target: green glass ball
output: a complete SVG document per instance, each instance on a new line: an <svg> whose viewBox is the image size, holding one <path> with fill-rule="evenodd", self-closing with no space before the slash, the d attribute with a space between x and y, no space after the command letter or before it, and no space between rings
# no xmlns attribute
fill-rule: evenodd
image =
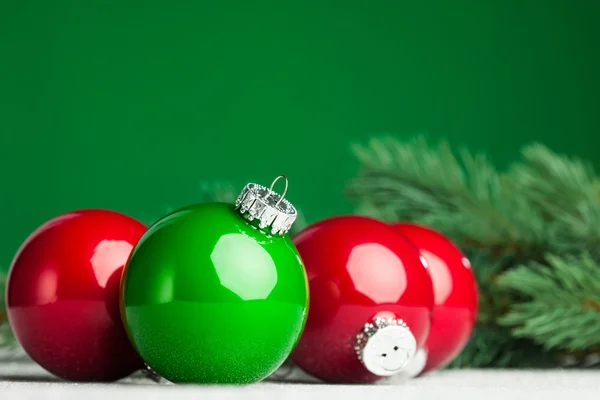
<svg viewBox="0 0 600 400"><path fill-rule="evenodd" d="M150 227L135 247L125 268L121 284L121 311L126 329L133 344L148 366L164 378L175 383L242 384L257 382L267 377L283 363L299 340L307 317L308 291L306 275L300 256L288 236L275 236L264 233L239 216L232 205L223 203L208 203L188 207L169 214Z"/></svg>

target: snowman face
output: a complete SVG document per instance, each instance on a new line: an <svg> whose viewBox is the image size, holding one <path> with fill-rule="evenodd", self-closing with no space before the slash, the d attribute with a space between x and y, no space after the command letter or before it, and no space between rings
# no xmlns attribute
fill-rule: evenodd
<svg viewBox="0 0 600 400"><path fill-rule="evenodd" d="M372 373L379 376L390 376L399 372L411 361L415 354L416 350L416 343L415 339L410 331L402 326L391 325L379 329L376 333L370 336L363 350L362 357L362 361L366 368Z"/></svg>

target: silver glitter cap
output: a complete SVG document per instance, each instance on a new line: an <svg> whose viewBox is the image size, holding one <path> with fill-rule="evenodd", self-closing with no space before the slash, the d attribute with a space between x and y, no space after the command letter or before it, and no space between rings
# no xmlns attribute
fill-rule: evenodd
<svg viewBox="0 0 600 400"><path fill-rule="evenodd" d="M250 183L246 185L236 201L235 208L241 216L262 231L270 234L283 236L288 232L296 219L298 214L294 207L288 200L284 198L287 192L288 182L286 176L280 175L274 180L269 188L255 183ZM273 191L273 187L279 179L284 179L285 183L283 194L279 194Z"/></svg>

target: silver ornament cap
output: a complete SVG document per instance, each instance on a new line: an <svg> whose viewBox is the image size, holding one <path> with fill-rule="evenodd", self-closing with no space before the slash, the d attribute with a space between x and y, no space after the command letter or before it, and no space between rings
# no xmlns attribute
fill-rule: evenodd
<svg viewBox="0 0 600 400"><path fill-rule="evenodd" d="M379 376L391 376L403 371L413 359L417 350L417 345L416 340L409 328L403 320L394 318L386 318L376 317L372 322L368 322L364 325L363 330L356 335L356 342L354 348L358 358L367 370L372 373Z"/></svg>
<svg viewBox="0 0 600 400"><path fill-rule="evenodd" d="M295 208L285 197L288 187L288 181L286 175L280 175L274 180L269 188L255 183L250 183L246 185L237 199L235 204L235 208L241 216L262 231L269 234L283 236L288 232L296 219L298 214ZM284 179L285 183L285 187L282 195L273 191L273 187L279 179Z"/></svg>

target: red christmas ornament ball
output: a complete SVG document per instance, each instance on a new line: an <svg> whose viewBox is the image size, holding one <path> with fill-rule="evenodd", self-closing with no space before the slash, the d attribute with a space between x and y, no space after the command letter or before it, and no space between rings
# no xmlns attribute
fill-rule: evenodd
<svg viewBox="0 0 600 400"><path fill-rule="evenodd" d="M455 244L438 232L427 227L409 223L398 223L393 226L417 247L427 262L433 284L435 304L433 314L431 329L424 347L426 354L426 361L422 373L442 368L451 362L461 351L469 340L476 321L478 302L478 296L477 285L469 261Z"/></svg>
<svg viewBox="0 0 600 400"><path fill-rule="evenodd" d="M7 282L6 295L7 312L10 324L19 342L31 358L51 373L63 379L74 381L113 381L127 376L143 367L143 363L131 345L121 321L119 305L119 289L122 270L133 247L146 230L144 225L131 217L109 210L83 210L66 213L50 220L33 232L20 248L11 265Z"/></svg>
<svg viewBox="0 0 600 400"><path fill-rule="evenodd" d="M305 265L310 289L310 307L304 332L292 355L292 361L306 372L326 382L347 383L367 383L400 372L413 356L416 349L424 344L429 331L433 304L433 292L431 280L417 249L391 226L377 220L360 216L342 216L324 220L308 227L292 239Z"/></svg>

